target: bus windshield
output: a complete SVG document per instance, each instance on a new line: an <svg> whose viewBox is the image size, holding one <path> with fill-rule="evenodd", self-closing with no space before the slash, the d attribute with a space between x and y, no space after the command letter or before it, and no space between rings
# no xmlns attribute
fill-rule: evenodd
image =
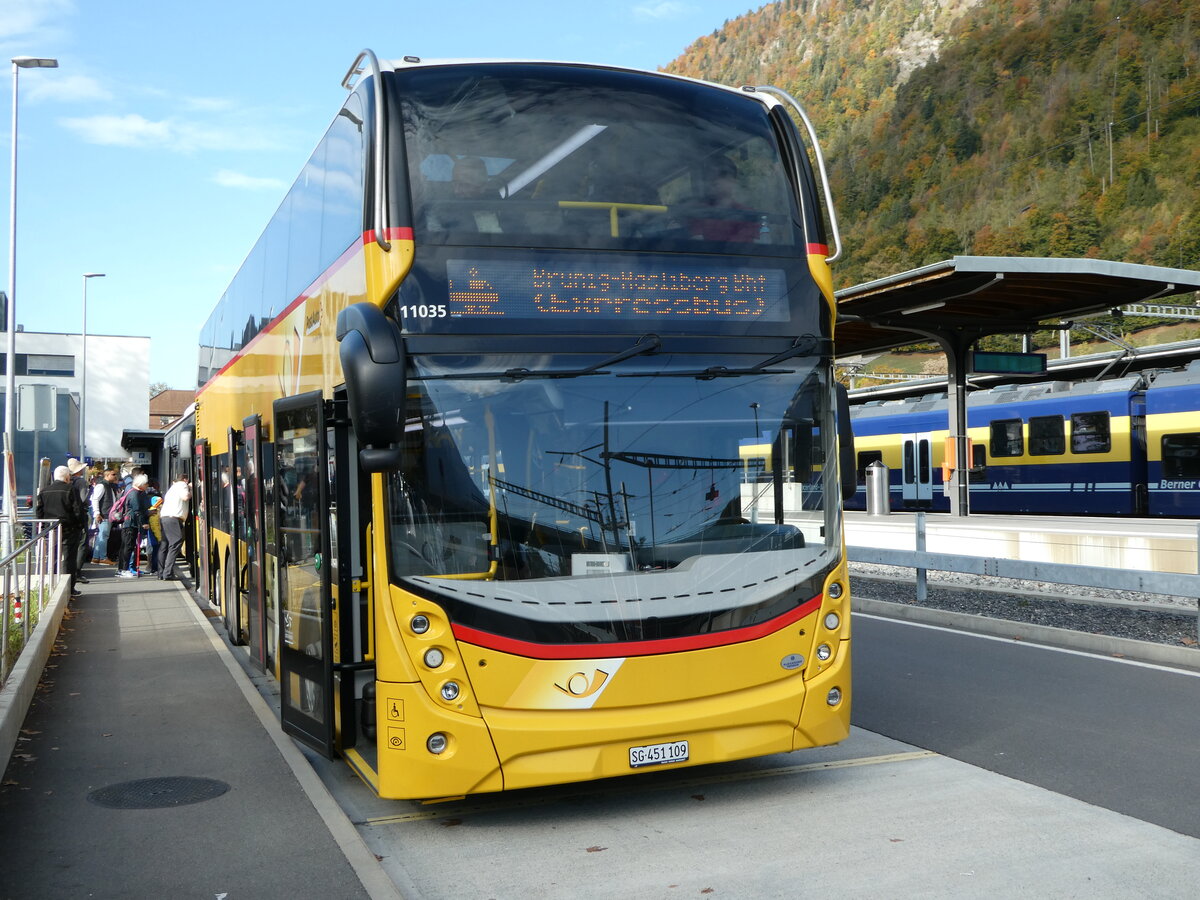
<svg viewBox="0 0 1200 900"><path fill-rule="evenodd" d="M659 250L745 254L791 254L803 240L778 140L764 106L751 97L667 77L560 65L485 65L434 67L399 72L414 229L420 242L454 245Z"/></svg>
<svg viewBox="0 0 1200 900"><path fill-rule="evenodd" d="M840 524L832 479L835 473L828 361L816 355L794 357L763 374L761 356L722 355L707 361L720 364L726 377L698 377L694 355L634 354L595 372L573 355L565 362L549 351L514 371L509 356L420 356L413 361L404 469L388 479L388 522L392 573L405 587L452 608L455 622L550 642L591 642L691 635L763 620L821 593L821 578L837 555Z"/></svg>

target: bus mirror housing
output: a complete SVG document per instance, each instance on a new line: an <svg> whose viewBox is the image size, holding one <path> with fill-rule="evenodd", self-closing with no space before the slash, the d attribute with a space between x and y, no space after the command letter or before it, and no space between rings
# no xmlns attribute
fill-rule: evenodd
<svg viewBox="0 0 1200 900"><path fill-rule="evenodd" d="M848 500L854 497L857 491L856 461L847 386L835 382L836 398L836 413L839 455L839 473L843 500Z"/></svg>
<svg viewBox="0 0 1200 900"><path fill-rule="evenodd" d="M356 436L361 446L359 454L363 469L371 473L397 470L402 464L406 405L406 355L402 336L397 324L372 303L360 302L347 307L338 314L336 329L340 359L345 381L349 413Z"/></svg>

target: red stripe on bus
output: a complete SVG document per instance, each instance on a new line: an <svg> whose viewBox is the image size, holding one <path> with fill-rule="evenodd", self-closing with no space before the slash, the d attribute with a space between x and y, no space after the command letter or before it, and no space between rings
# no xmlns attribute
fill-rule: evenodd
<svg viewBox="0 0 1200 900"><path fill-rule="evenodd" d="M820 608L822 596L818 595L800 606L769 621L731 630L683 637L641 641L630 641L599 644L542 644L500 636L462 625L452 625L456 639L477 646L528 658L551 660L633 657L712 648L740 643L764 637L780 630L815 612Z"/></svg>
<svg viewBox="0 0 1200 900"><path fill-rule="evenodd" d="M807 245L807 252L810 254L816 254L824 256L828 256L828 245L822 244L811 243Z"/></svg>
<svg viewBox="0 0 1200 900"><path fill-rule="evenodd" d="M398 240L415 241L414 231L412 227L386 227L384 233L385 240ZM375 242L376 238L375 229L364 231L363 236L363 245Z"/></svg>
<svg viewBox="0 0 1200 900"><path fill-rule="evenodd" d="M213 376L197 390L197 396L204 392L218 377L226 372L234 363L245 355L258 341L266 336L281 321L291 314L297 307L319 291L319 286L327 281L357 253L361 246L375 242L375 230L363 231L360 244L353 244L332 264L323 272L297 297L250 341L243 347ZM412 227L390 227L385 230L386 239L414 241L414 233Z"/></svg>

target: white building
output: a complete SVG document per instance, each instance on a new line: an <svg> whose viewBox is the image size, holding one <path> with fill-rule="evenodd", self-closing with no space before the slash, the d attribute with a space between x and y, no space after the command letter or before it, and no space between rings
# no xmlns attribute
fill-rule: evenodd
<svg viewBox="0 0 1200 900"><path fill-rule="evenodd" d="M53 466L64 464L68 456L80 456L80 414L86 417L86 440L82 446L88 457L122 459L127 455L122 446L122 433L126 428L145 429L149 414L149 337L87 335L86 378L83 335L18 331L15 337L15 382L18 393L13 412L20 421L19 401L21 384L51 385L58 389L58 422L54 432L33 433L16 431L15 464L19 495L30 494L36 464L34 447L36 438L38 457L49 457ZM0 347L0 374L6 373L7 355ZM0 395L7 384L5 378L0 379ZM82 390L87 393L80 404Z"/></svg>

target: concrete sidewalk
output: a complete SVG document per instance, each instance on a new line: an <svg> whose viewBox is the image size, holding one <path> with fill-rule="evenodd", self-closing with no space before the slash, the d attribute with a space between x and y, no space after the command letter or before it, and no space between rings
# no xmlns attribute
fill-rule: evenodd
<svg viewBox="0 0 1200 900"><path fill-rule="evenodd" d="M68 610L0 788L0 898L94 897L99 898L328 898L397 897L395 889L291 740L283 736L270 710L180 582L117 579L113 571L90 566L83 596Z"/></svg>

